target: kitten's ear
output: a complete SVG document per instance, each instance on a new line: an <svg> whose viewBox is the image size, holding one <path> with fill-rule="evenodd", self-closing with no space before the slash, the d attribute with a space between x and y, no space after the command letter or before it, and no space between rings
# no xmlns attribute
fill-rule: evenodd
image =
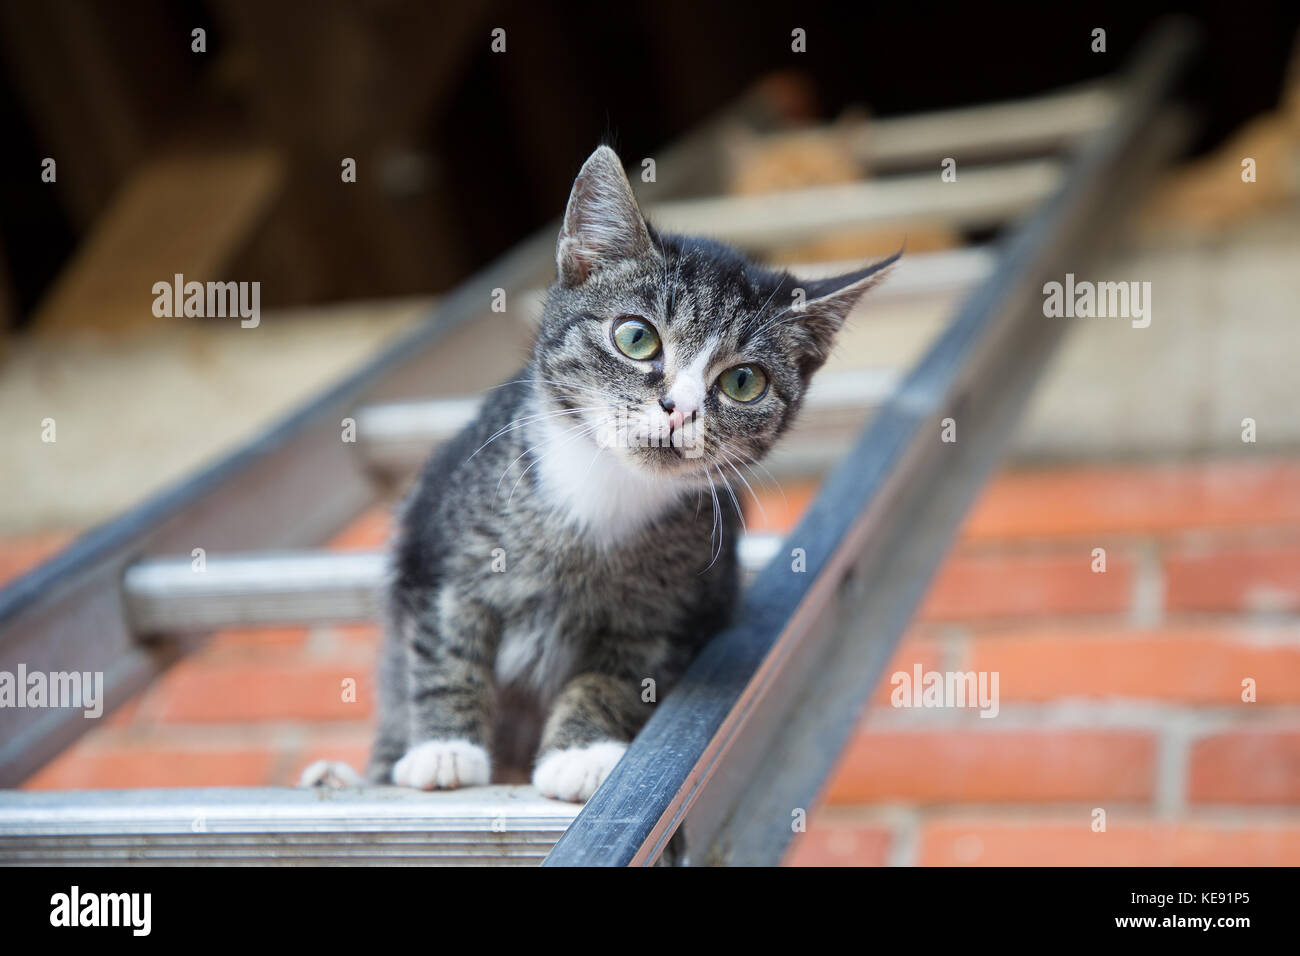
<svg viewBox="0 0 1300 956"><path fill-rule="evenodd" d="M794 309L801 326L808 333L809 341L805 359L801 366L806 377L823 364L829 355L833 339L860 298L886 278L890 269L902 255L901 250L886 259L851 273L803 283L805 298L803 307Z"/></svg>
<svg viewBox="0 0 1300 956"><path fill-rule="evenodd" d="M560 281L567 286L579 285L603 266L616 261L639 257L649 252L651 245L650 237L617 154L610 147L600 146L585 162L574 183L568 202L557 246L557 267Z"/></svg>

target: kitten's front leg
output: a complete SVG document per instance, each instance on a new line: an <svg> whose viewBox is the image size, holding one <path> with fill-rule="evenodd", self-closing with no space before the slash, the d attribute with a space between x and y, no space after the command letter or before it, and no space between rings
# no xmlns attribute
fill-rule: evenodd
<svg viewBox="0 0 1300 956"><path fill-rule="evenodd" d="M475 602L458 602L444 591L436 622L413 617L408 621L406 645L409 695L410 749L392 768L393 783L419 789L444 789L489 784L491 775L490 746L493 704L492 659L500 631L499 617L489 608Z"/></svg>
<svg viewBox="0 0 1300 956"><path fill-rule="evenodd" d="M566 684L554 703L545 725L532 779L535 787L545 796L577 802L585 802L610 772L626 750L628 743L648 717L648 707L641 701L639 680L626 674L617 675L588 672L575 677Z"/></svg>

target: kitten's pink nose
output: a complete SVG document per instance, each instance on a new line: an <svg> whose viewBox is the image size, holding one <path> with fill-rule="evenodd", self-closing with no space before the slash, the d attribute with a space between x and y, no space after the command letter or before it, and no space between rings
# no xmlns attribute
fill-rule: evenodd
<svg viewBox="0 0 1300 956"><path fill-rule="evenodd" d="M669 431L675 431L682 428L685 421L693 417L697 410L694 406L689 407L678 404L673 409L668 415Z"/></svg>
<svg viewBox="0 0 1300 956"><path fill-rule="evenodd" d="M702 405L705 397L705 389L698 375L689 372L678 376L672 387L658 402L667 414L670 432L681 428L686 420L691 419Z"/></svg>
<svg viewBox="0 0 1300 956"><path fill-rule="evenodd" d="M681 427L685 419L685 414L684 410L678 407L674 399L669 396L665 395L658 400L661 407L668 415L668 422L670 431L676 430Z"/></svg>

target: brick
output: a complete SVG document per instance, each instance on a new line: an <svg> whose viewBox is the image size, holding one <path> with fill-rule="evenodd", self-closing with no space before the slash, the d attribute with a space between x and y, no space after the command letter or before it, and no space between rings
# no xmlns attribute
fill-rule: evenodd
<svg viewBox="0 0 1300 956"><path fill-rule="evenodd" d="M295 658L304 653L303 645L307 642L309 631L306 627L251 627L214 632L200 653L204 659L262 659L275 656Z"/></svg>
<svg viewBox="0 0 1300 956"><path fill-rule="evenodd" d="M127 727L135 722L140 708L141 697L137 696L123 703L123 704L103 719L103 726L113 728Z"/></svg>
<svg viewBox="0 0 1300 956"><path fill-rule="evenodd" d="M959 729L940 731L889 731L865 729L854 737L830 781L827 801L833 804L908 801L924 804L959 802L1149 801L1154 787L1155 740L1151 734L1135 731L990 731Z"/></svg>
<svg viewBox="0 0 1300 956"><path fill-rule="evenodd" d="M1004 701L1046 701L1069 697L1180 701L1184 703L1251 706L1241 703L1242 678L1255 678L1259 705L1300 704L1300 636L1288 643L1266 642L1246 630L1065 631L1053 629L1035 629L1028 632L1005 635L982 634L971 642L965 670L999 673L999 697Z"/></svg>
<svg viewBox="0 0 1300 956"><path fill-rule="evenodd" d="M744 499L746 524L749 530L754 533L764 532L786 534L796 526L819 489L819 483L814 481L796 481L782 482L779 491L769 484L754 481L752 477L747 476L755 493L753 497L748 496Z"/></svg>
<svg viewBox="0 0 1300 956"><path fill-rule="evenodd" d="M1077 466L1004 471L993 479L977 501L961 532L965 539L981 541L1073 536L1162 534L1191 529L1300 527L1300 462L1280 460L1178 464ZM756 522L766 530L784 532L792 528L816 492L816 483L783 483L785 501L778 492L756 488L769 518L746 515L752 529Z"/></svg>
<svg viewBox="0 0 1300 956"><path fill-rule="evenodd" d="M366 720L374 706L370 666L351 666L292 664L218 665L186 660L171 670L154 689L147 704L148 716L160 722L249 722L279 720ZM346 678L356 679L356 702L342 701L342 682Z"/></svg>
<svg viewBox="0 0 1300 956"><path fill-rule="evenodd" d="M1300 802L1300 731L1232 731L1197 740L1191 749L1189 779L1189 802L1201 804L1292 804Z"/></svg>
<svg viewBox="0 0 1300 956"><path fill-rule="evenodd" d="M368 509L329 541L327 547L336 550L381 550L385 548L393 529L391 509L386 505Z"/></svg>
<svg viewBox="0 0 1300 956"><path fill-rule="evenodd" d="M795 835L782 865L798 867L883 866L887 864L892 835L888 828L857 824L835 820L824 820L814 816L809 822L807 831Z"/></svg>
<svg viewBox="0 0 1300 956"><path fill-rule="evenodd" d="M1300 611L1300 541L1284 544L1268 544L1189 548L1166 555L1163 561L1167 608L1180 611Z"/></svg>
<svg viewBox="0 0 1300 956"><path fill-rule="evenodd" d="M273 750L252 748L211 749L203 748L165 748L146 744L138 746L129 745L93 751L78 747L66 752L25 783L23 789L109 789L155 787L254 786L268 784L276 755Z"/></svg>
<svg viewBox="0 0 1300 956"><path fill-rule="evenodd" d="M352 646L372 652L377 652L382 643L383 635L383 628L378 624L348 624L332 626L331 630L343 640L347 645Z"/></svg>
<svg viewBox="0 0 1300 956"><path fill-rule="evenodd" d="M998 475L978 500L964 528L965 537L984 540L1063 535L1156 534L1192 529L1300 526L1300 463L1285 461L1257 461L1056 468L1015 470Z"/></svg>
<svg viewBox="0 0 1300 956"><path fill-rule="evenodd" d="M941 645L937 640L914 636L909 634L900 644L889 664L885 670L871 702L873 706L890 706L890 694L894 689L891 679L894 674L900 671L912 675L916 665L920 665L923 673L940 669L943 658Z"/></svg>
<svg viewBox="0 0 1300 956"><path fill-rule="evenodd" d="M1084 614L1102 614L1123 612L1132 602L1134 570L1130 559L1108 550L1106 573L1092 572L1091 546L1068 552L1028 553L977 553L959 550L942 565L918 614L924 620L960 620Z"/></svg>
<svg viewBox="0 0 1300 956"><path fill-rule="evenodd" d="M44 533L6 538L0 541L0 587L33 569L55 555L69 544L75 536L74 532L62 531Z"/></svg>
<svg viewBox="0 0 1300 956"><path fill-rule="evenodd" d="M922 828L918 862L927 866L1300 866L1300 826L1292 824L1233 827L1193 823L1172 824L1109 822L1106 832L1092 833L1090 811L1081 810L1077 821L1068 823L1011 823L981 820L930 822Z"/></svg>

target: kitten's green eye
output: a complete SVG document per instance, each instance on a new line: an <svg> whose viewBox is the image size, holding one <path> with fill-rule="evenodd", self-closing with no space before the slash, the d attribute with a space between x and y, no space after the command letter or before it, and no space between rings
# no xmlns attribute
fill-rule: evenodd
<svg viewBox="0 0 1300 956"><path fill-rule="evenodd" d="M647 322L637 317L628 317L617 322L612 331L612 337L616 346L622 353L635 360L647 361L656 357L660 351L660 341L657 331Z"/></svg>
<svg viewBox="0 0 1300 956"><path fill-rule="evenodd" d="M760 368L750 365L738 365L723 372L717 381L724 393L736 401L746 403L755 401L765 393L767 385L766 375Z"/></svg>

